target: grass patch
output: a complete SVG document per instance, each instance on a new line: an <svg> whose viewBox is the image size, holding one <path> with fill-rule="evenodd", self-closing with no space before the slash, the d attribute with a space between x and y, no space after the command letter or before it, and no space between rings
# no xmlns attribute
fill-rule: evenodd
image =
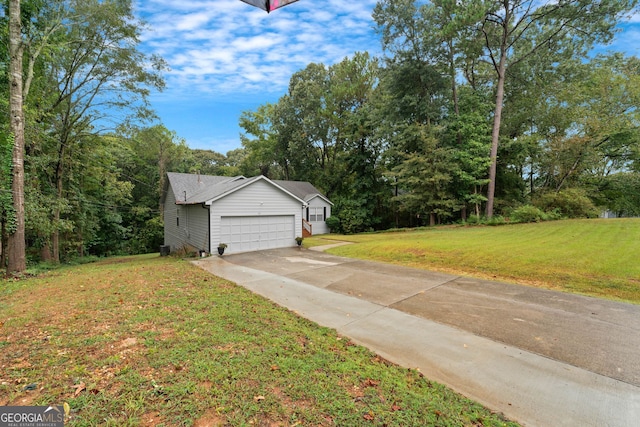
<svg viewBox="0 0 640 427"><path fill-rule="evenodd" d="M0 293L0 405L40 405L69 403L72 411L68 426L185 426L196 425L335 426L403 426L407 425L498 426L516 425L423 376L415 370L396 367L327 328L322 328L233 284L213 276L184 261L170 257L146 256L108 259L81 266L61 268L36 278L1 283Z"/></svg>
<svg viewBox="0 0 640 427"><path fill-rule="evenodd" d="M439 227L414 230L364 234L348 236L323 236L323 239L350 241L359 244L342 246L329 250L331 254L391 263L419 268L534 285L557 290L635 303L640 303L640 264L637 260L640 249L640 219L594 219L590 220L570 220L528 224L518 224L495 227ZM305 239L305 244L314 245L316 238Z"/></svg>

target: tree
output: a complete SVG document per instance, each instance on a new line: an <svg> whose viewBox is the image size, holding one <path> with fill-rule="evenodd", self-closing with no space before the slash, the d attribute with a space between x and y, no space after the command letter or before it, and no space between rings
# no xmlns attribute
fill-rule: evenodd
<svg viewBox="0 0 640 427"><path fill-rule="evenodd" d="M244 111L240 118L240 126L247 132L241 136L241 144L247 151L248 155L244 160L245 165L257 173L273 179L290 179L288 151L287 145L279 149L278 141L284 141L288 145L288 141L278 137L277 131L273 129L274 125L273 121L282 121L284 117L277 118L279 113L275 113L276 105L268 103L258 107L254 112ZM251 139L248 135L256 137ZM274 170L277 166L280 170Z"/></svg>
<svg viewBox="0 0 640 427"><path fill-rule="evenodd" d="M638 3L634 0L606 0L595 2L588 0L567 1L541 5L534 0L496 0L487 2L483 19L477 23L477 31L485 41L485 58L492 66L496 75L495 88L495 107L493 118L492 138L486 212L487 218L493 215L496 182L497 160L503 109L505 101L505 83L510 69L520 62L538 53L545 52L537 57L551 67L564 55L571 54L584 57L595 43L606 43L611 39L616 25L621 14L630 10Z"/></svg>
<svg viewBox="0 0 640 427"><path fill-rule="evenodd" d="M33 80L33 86L39 89L29 102L35 105L35 122L40 130L41 138L32 141L30 150L41 154L40 169L31 172L41 177L42 192L55 197L60 203L55 203L50 223L55 226L49 238L43 236L44 248L51 247L51 254L42 253L57 262L60 258L60 227L65 224L62 217L65 209L63 202L71 192L67 175L74 165L74 154L83 151L75 148L96 141L95 135L116 128L118 121L143 120L151 117L146 100L150 89L161 90L164 84L160 74L164 63L158 58L148 58L137 50L140 26L134 17L130 1L73 0L73 1L42 3L38 17L43 21L32 30L37 33L41 27L57 27L55 37L48 38L50 45L46 56L36 63L34 68L38 73Z"/></svg>
<svg viewBox="0 0 640 427"><path fill-rule="evenodd" d="M403 161L394 170L399 186L407 191L395 196L404 210L418 217L429 217L429 225L434 225L442 220L451 216L453 212L461 208L460 204L451 191L451 185L456 168L451 150L438 143L437 130L429 126L419 125L408 127L404 133L405 138L416 139L411 144L421 149L412 152L403 154Z"/></svg>
<svg viewBox="0 0 640 427"><path fill-rule="evenodd" d="M129 232L127 250L134 253L145 253L156 250L162 242L163 207L160 203L166 180L167 172L198 173L200 165L193 150L189 149L184 140L161 124L145 128L121 129L122 136L113 136L112 147L121 146L119 150L114 149L122 179L131 183L131 206L124 210L122 223L127 226Z"/></svg>
<svg viewBox="0 0 640 427"><path fill-rule="evenodd" d="M601 178L597 183L596 201L601 206L613 212L618 216L640 216L640 173L636 172L620 172Z"/></svg>
<svg viewBox="0 0 640 427"><path fill-rule="evenodd" d="M9 72L10 78L9 82L10 90L10 131L13 137L13 172L12 181L13 209L15 216L15 227L9 235L8 245L7 249L9 253L7 271L11 273L20 273L26 270L25 210L24 205L24 150L25 146L23 96L23 57L24 47L22 41L20 0L9 0L9 36L10 68Z"/></svg>
<svg viewBox="0 0 640 427"><path fill-rule="evenodd" d="M452 155L457 167L452 169L455 191L460 199L465 204L462 208L462 219L466 220L466 208L468 204L473 206L475 215L479 217L481 213L481 206L486 200L483 189L488 183L486 172L489 166L490 130L488 108L486 99L477 92L473 92L469 86L463 86L462 89L457 113L446 121L448 137L448 145L452 151Z"/></svg>
<svg viewBox="0 0 640 427"><path fill-rule="evenodd" d="M384 149L384 139L379 137L376 131L380 121L378 104L382 95L379 85L379 62L365 53L357 53L351 58L347 58L330 68L330 92L328 109L332 112L332 126L335 130L336 146L340 148L337 153L335 170L340 171L341 183L336 188L334 199L337 203L333 213L339 217L344 231L357 232L379 228L383 220L391 191L383 175L382 153Z"/></svg>
<svg viewBox="0 0 640 427"><path fill-rule="evenodd" d="M570 73L564 73L563 83L540 87L535 112L531 114L531 130L521 140L527 139L535 143L531 150L536 153L531 159L531 191L559 191L565 188L587 185L611 174L630 170L637 159L636 148L640 139L640 114L637 109L640 99L640 61L634 57L626 58L618 54L597 56L588 62L583 61L567 63Z"/></svg>

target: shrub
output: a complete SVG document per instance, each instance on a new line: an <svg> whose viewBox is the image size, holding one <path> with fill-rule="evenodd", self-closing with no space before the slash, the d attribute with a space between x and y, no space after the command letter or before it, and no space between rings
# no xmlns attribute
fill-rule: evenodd
<svg viewBox="0 0 640 427"><path fill-rule="evenodd" d="M468 224L473 225L477 225L482 223L482 217L474 214L472 214L466 219L465 223Z"/></svg>
<svg viewBox="0 0 640 427"><path fill-rule="evenodd" d="M592 200L587 196L585 191L581 189L567 189L559 192L552 192L544 194L537 198L534 203L536 206L546 212L555 211L564 217L571 218L593 218L598 217L599 212Z"/></svg>
<svg viewBox="0 0 640 427"><path fill-rule="evenodd" d="M470 215L464 223L468 225L485 225L492 226L503 225L509 222L509 219L499 215L496 215L489 218L482 216L474 215Z"/></svg>
<svg viewBox="0 0 640 427"><path fill-rule="evenodd" d="M508 221L503 217L499 215L496 215L489 218L486 220L486 224L490 226L494 226L503 225L507 223Z"/></svg>
<svg viewBox="0 0 640 427"><path fill-rule="evenodd" d="M332 233L341 233L341 223L340 219L336 216L333 216L326 218L325 222L326 224L329 228Z"/></svg>
<svg viewBox="0 0 640 427"><path fill-rule="evenodd" d="M510 217L513 222L523 223L538 222L543 221L548 219L544 211L537 207L530 205L524 205L516 209L512 212Z"/></svg>

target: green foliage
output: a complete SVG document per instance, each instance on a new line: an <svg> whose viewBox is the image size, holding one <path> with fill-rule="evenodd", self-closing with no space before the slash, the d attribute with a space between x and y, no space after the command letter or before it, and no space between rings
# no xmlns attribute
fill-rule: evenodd
<svg viewBox="0 0 640 427"><path fill-rule="evenodd" d="M594 194L594 198L599 205L617 214L617 216L640 216L640 172L629 172L627 173L616 173L603 178L599 183L598 187L598 191Z"/></svg>
<svg viewBox="0 0 640 427"><path fill-rule="evenodd" d="M501 223L500 218L488 220L478 216L487 202L492 126L499 78L503 78L505 94L497 159L495 212L507 215L531 198L538 209L569 217L594 216L596 211L588 199L621 215L640 215L637 173L640 169L640 77L640 59L619 54L584 57L594 42L607 42L623 12L637 6L637 0L590 2L586 0L549 5L526 2L420 2L409 0L377 3L374 15L386 56L382 61L360 52L331 66L312 63L291 76L287 93L276 102L244 113L240 119L242 148L223 154L207 150L191 150L183 139L160 124L140 128L142 121L152 117L146 103L151 90L162 89L163 60L144 56L137 48L142 27L134 16L131 1L37 1L24 3L25 67L26 183L27 238L32 258L47 254L71 258L89 251L96 254L154 252L162 240L160 201L167 171L233 176L263 174L271 178L310 181L336 203L334 216L328 220L332 229L348 233L428 222L458 222L468 212L476 214L466 222ZM0 156L0 204L9 233L12 229L10 142L3 138ZM8 118L8 80L0 74L0 110ZM504 56L508 73L499 74L487 54L497 60ZM515 214L527 219L541 216L530 207L523 207ZM519 9L511 18L523 20L523 26L504 21L508 7ZM119 123L117 132L105 135L105 123ZM513 44L501 51L500 34ZM592 14L577 13L588 7ZM6 57L6 41L0 47Z"/></svg>
<svg viewBox="0 0 640 427"><path fill-rule="evenodd" d="M486 216L471 214L464 223L466 225L482 225L495 226L504 225L510 223L511 221L499 215L495 215L488 219Z"/></svg>
<svg viewBox="0 0 640 427"><path fill-rule="evenodd" d="M341 226L341 221L339 217L335 214L335 209L334 211L334 215L333 215L325 220L326 225L327 225L332 233L340 233L340 234L344 233L344 232Z"/></svg>
<svg viewBox="0 0 640 427"><path fill-rule="evenodd" d="M597 218L600 212L592 201L587 195L585 190L578 188L573 188L555 192L550 192L536 197L533 201L534 205L546 212L556 211L562 216L568 218Z"/></svg>
<svg viewBox="0 0 640 427"><path fill-rule="evenodd" d="M483 217L480 215L472 214L466 219L465 223L469 225L479 225L483 223Z"/></svg>
<svg viewBox="0 0 640 427"><path fill-rule="evenodd" d="M13 194L12 184L13 180L12 155L13 152L14 138L12 134L7 135L3 138L0 133L0 218L4 225L5 231L9 234L13 233L16 228L16 220L12 194Z"/></svg>
<svg viewBox="0 0 640 427"><path fill-rule="evenodd" d="M539 208L531 205L525 205L519 207L512 211L509 217L512 222L519 223L538 222L547 220L548 218L547 214Z"/></svg>
<svg viewBox="0 0 640 427"><path fill-rule="evenodd" d="M440 145L434 131L427 126L412 126L407 128L404 135L410 143L416 147L416 151L398 156L403 160L394 170L398 185L404 191L393 199L398 201L403 210L425 217L444 219L451 217L453 212L460 209L460 203L450 189L453 178L452 173L456 168L457 164L453 160L452 151Z"/></svg>
<svg viewBox="0 0 640 427"><path fill-rule="evenodd" d="M364 207L363 199L358 200L352 199L345 199L338 201L335 205L332 217L327 219L327 224L332 231L347 234L352 234L371 230L370 223L370 211Z"/></svg>

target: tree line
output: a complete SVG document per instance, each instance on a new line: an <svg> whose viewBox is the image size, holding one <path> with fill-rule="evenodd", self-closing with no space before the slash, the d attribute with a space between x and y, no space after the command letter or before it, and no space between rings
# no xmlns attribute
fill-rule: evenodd
<svg viewBox="0 0 640 427"><path fill-rule="evenodd" d="M0 110L5 118L0 125L0 220L2 240L1 263L11 272L24 271L27 262L59 262L82 256L154 252L162 242L162 214L159 204L167 171L233 176L262 174L275 179L311 181L335 203L331 227L343 233L516 215L589 216L604 208L622 215L640 215L639 111L640 65L638 58L617 53L593 54L593 48L610 42L621 19L637 7L637 1L566 1L560 2L464 0L379 1L373 13L385 55L378 59L363 51L330 66L313 63L292 75L287 91L278 101L241 114L241 148L225 153L190 149L184 140L158 122L148 101L149 94L164 87L162 58L144 55L137 46L144 23L134 16L131 0L4 0Z"/></svg>
<svg viewBox="0 0 640 427"><path fill-rule="evenodd" d="M385 55L379 59L360 52L336 65L311 64L292 76L287 93L275 103L244 114L240 122L246 132L242 142L255 171L282 179L311 179L337 204L332 226L343 233L410 225L422 225L503 217L556 218L570 216L592 216L607 208L619 215L640 215L640 190L638 186L640 63L637 57L614 52L594 53L594 47L609 44L626 15L636 10L637 1L586 1L541 2L518 0L429 0L379 1L373 13Z"/></svg>

